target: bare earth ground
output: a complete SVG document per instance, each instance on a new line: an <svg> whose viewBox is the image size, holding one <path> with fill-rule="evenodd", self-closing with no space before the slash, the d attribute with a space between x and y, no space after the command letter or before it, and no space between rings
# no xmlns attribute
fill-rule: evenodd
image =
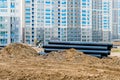
<svg viewBox="0 0 120 80"><path fill-rule="evenodd" d="M38 52L43 51L45 50L43 48L31 47L34 49Z"/></svg>
<svg viewBox="0 0 120 80"><path fill-rule="evenodd" d="M120 66L116 65L115 66L100 64L99 63L91 64L93 63L89 64L83 63L63 62L50 61L42 59L38 57L37 58L23 59L14 59L0 60L0 79L3 80L120 80Z"/></svg>
<svg viewBox="0 0 120 80"><path fill-rule="evenodd" d="M115 56L120 57L120 48L114 48L115 49L112 49L110 57L111 56Z"/></svg>
<svg viewBox="0 0 120 80"><path fill-rule="evenodd" d="M72 50L62 51L64 52L59 52L59 54L56 52L54 52L49 55L44 56L40 55L41 56L36 56L32 57L32 56L26 58L12 57L5 57L0 55L0 80L120 80L120 58L116 57L111 57L103 59L101 59L85 55L81 53L76 52L75 50L71 49ZM112 55L114 55L113 53Z"/></svg>
<svg viewBox="0 0 120 80"><path fill-rule="evenodd" d="M112 52L110 56L115 56L120 57L120 52Z"/></svg>

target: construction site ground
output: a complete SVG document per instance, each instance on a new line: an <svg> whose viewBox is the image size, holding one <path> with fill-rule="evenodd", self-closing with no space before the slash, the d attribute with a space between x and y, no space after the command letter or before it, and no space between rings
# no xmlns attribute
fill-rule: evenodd
<svg viewBox="0 0 120 80"><path fill-rule="evenodd" d="M19 48L16 49L15 45L14 47L10 48L12 46L10 46L7 48L2 50L0 54L0 80L120 80L120 58L115 55L116 54L120 54L119 52L112 52L111 56L102 59L86 55L73 49L71 49L59 52L53 52L49 54L44 56L42 55L34 55L30 53L34 53L36 52L29 47L25 47L23 48L27 48L22 51L24 49ZM27 49L28 51L31 55L26 54L24 51L26 51ZM18 53L20 53L22 54L18 56ZM17 52L18 49L21 52ZM9 47L10 49L10 50L8 49ZM11 51L14 50L16 51ZM30 48L30 52L29 50ZM12 53L9 53L10 52Z"/></svg>

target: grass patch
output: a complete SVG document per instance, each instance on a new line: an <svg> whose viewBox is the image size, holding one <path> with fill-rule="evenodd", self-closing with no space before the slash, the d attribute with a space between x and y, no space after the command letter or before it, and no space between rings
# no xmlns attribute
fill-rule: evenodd
<svg viewBox="0 0 120 80"><path fill-rule="evenodd" d="M115 52L120 52L120 48L114 48L110 51Z"/></svg>

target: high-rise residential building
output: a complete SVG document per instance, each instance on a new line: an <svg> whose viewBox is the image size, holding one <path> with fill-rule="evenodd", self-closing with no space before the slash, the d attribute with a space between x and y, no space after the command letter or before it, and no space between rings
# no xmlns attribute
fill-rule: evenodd
<svg viewBox="0 0 120 80"><path fill-rule="evenodd" d="M35 27L34 23L36 23L34 21L35 17L34 10L35 12L34 8L35 10L34 6L35 8L34 1L35 0L25 0L24 10L25 8L24 13L25 11L24 15L25 19L24 17L25 21L24 30L24 38L25 36L24 40L26 40L24 42L28 44L30 44L34 43L34 38L35 32L34 25Z"/></svg>
<svg viewBox="0 0 120 80"><path fill-rule="evenodd" d="M92 40L94 42L110 42L112 37L112 0L92 0L92 37L93 35Z"/></svg>
<svg viewBox="0 0 120 80"><path fill-rule="evenodd" d="M33 44L32 45L36 42L37 39L37 41L41 40L45 42L48 42L50 40L55 40L66 41L67 39L66 34L67 36L67 30L66 32L67 24L67 5L66 0L25 0L25 42L29 44Z"/></svg>
<svg viewBox="0 0 120 80"><path fill-rule="evenodd" d="M42 15L44 19L43 18L43 22L40 23L44 25L40 25L43 26L44 30L44 41L45 43L49 41L50 40L56 40L63 41L67 41L67 0L43 0L45 1L41 4L45 7L43 7L44 15Z"/></svg>
<svg viewBox="0 0 120 80"><path fill-rule="evenodd" d="M44 42L46 42L50 40L68 41L91 41L92 39L92 14L91 16L92 12L92 4L91 2L93 1L85 0L81 1L79 0L68 0L70 1L66 0L44 0L44 7L45 5L44 10Z"/></svg>
<svg viewBox="0 0 120 80"><path fill-rule="evenodd" d="M25 23L25 43L32 44L32 45L35 44L36 41L40 41L41 40L45 42L43 43L47 43L49 40L68 41L73 41L92 42L90 41L99 42L106 42L111 41L112 25L112 1L110 0L25 0Z"/></svg>
<svg viewBox="0 0 120 80"><path fill-rule="evenodd" d="M22 17L22 8L21 10L22 5L22 1L20 0L0 0L0 46L6 46L8 44L16 42L21 42L22 38L22 34L21 30L22 32L21 28L22 30L21 24L22 20L21 15Z"/></svg>
<svg viewBox="0 0 120 80"><path fill-rule="evenodd" d="M80 15L80 20L81 26L80 24L81 28L81 41L84 42L91 42L92 40L92 0L79 0L81 1L80 4L80 11L81 9L80 13L81 17Z"/></svg>
<svg viewBox="0 0 120 80"><path fill-rule="evenodd" d="M112 8L113 15L112 16L113 18L112 25L113 23L112 28L112 39L115 40L120 39L120 0L111 0L113 1Z"/></svg>
<svg viewBox="0 0 120 80"><path fill-rule="evenodd" d="M89 42L92 41L92 1L90 0L71 0L67 1L67 9L68 13L67 14L67 40L70 41L78 41L87 42L85 41Z"/></svg>
<svg viewBox="0 0 120 80"><path fill-rule="evenodd" d="M66 36L66 32L67 24L66 25L67 21L67 16L66 18L67 13L67 9L66 9L67 7L66 0L44 0L44 42L48 42L50 40L54 40L65 41L67 40Z"/></svg>
<svg viewBox="0 0 120 80"><path fill-rule="evenodd" d="M43 19L44 21L44 5L41 3L44 3L44 0L24 0L25 5L24 6L24 17L25 21L24 28L24 42L28 44L34 45L36 41L41 39L45 36L43 36L44 32L43 31L44 23Z"/></svg>
<svg viewBox="0 0 120 80"><path fill-rule="evenodd" d="M81 18L80 16L82 15L80 13L81 11L80 5L81 7L80 3L81 4L80 2L82 1L78 0L74 0L74 3L73 0L68 0L70 1L67 0L67 41L81 41L81 23L80 25Z"/></svg>
<svg viewBox="0 0 120 80"><path fill-rule="evenodd" d="M69 41L92 41L92 1L88 0L81 0L83 1L77 0L41 0L35 0L37 1L31 0L26 0L25 3L25 38L25 42L29 44L34 44L35 41L33 40L43 40L45 43L49 41L50 40ZM41 5L40 7L38 6ZM34 19L34 23L33 21Z"/></svg>

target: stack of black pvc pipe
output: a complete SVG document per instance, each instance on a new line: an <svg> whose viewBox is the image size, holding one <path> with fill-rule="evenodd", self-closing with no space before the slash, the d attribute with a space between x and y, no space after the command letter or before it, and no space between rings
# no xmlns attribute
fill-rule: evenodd
<svg viewBox="0 0 120 80"><path fill-rule="evenodd" d="M58 51L68 49L73 48L77 50L86 54L98 57L108 57L106 56L110 55L111 49L113 46L113 44L109 43L103 43L89 42L65 42L61 41L63 42L57 41L52 41L48 42L48 44L43 46L45 52L48 53L54 51Z"/></svg>

